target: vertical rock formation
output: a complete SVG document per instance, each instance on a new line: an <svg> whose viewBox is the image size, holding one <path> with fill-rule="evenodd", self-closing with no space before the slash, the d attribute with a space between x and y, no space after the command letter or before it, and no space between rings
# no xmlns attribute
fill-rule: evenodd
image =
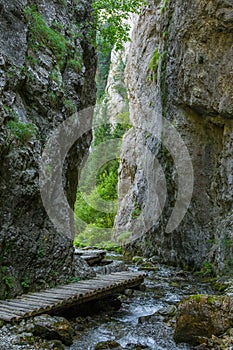
<svg viewBox="0 0 233 350"><path fill-rule="evenodd" d="M232 168L233 102L233 5L231 0L196 0L191 2L186 0L170 1L163 0L151 3L140 16L134 30L128 61L127 71L130 100L130 118L134 126L125 137L122 151L119 184L120 201L116 224L117 232L132 232L139 238L129 245L134 252L139 250L148 255L158 255L163 262L201 267L204 261L210 261L218 272L223 271L227 272L232 268L233 238L232 214L233 194ZM177 200L177 194L183 184L178 184L178 169L171 150L165 145L166 129L164 119L175 128L187 146L192 162L194 173L194 185L191 203L183 220L175 230L168 232L166 227ZM167 194L166 201L163 209L165 186Z"/></svg>
<svg viewBox="0 0 233 350"><path fill-rule="evenodd" d="M95 102L95 81L96 57L90 33L92 19L91 2L87 0L79 2L75 0L52 0L46 1L14 0L10 1L0 0L0 97L0 233L0 298L43 286L65 281L75 274L72 241L70 231L73 224L67 221L67 232L58 232L49 219L42 204L39 187L39 165L44 146L53 129L76 112L89 106L93 106ZM63 183L69 204L73 208L80 166L88 150L91 140L91 132L88 132L74 144L66 158L63 171Z"/></svg>

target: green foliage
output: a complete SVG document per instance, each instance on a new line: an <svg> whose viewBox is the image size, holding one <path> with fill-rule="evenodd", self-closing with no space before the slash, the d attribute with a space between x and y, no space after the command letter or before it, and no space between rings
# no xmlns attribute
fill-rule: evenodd
<svg viewBox="0 0 233 350"><path fill-rule="evenodd" d="M232 239L227 235L225 235L223 242L225 248L228 250L232 247Z"/></svg>
<svg viewBox="0 0 233 350"><path fill-rule="evenodd" d="M25 289L31 288L30 287L30 280L26 277L24 278L23 278L21 282L21 286Z"/></svg>
<svg viewBox="0 0 233 350"><path fill-rule="evenodd" d="M14 287L13 280L14 282L14 277L10 275L9 274L8 269L10 269L6 266L2 266L1 269L2 277L1 279L4 284L7 288L6 292L5 293L5 297L7 297L10 289L12 289Z"/></svg>
<svg viewBox="0 0 233 350"><path fill-rule="evenodd" d="M44 48L48 48L52 51L56 58L57 62L61 68L65 65L68 58L68 63L75 71L80 71L82 64L82 57L78 51L73 43L68 39L65 36L62 32L64 29L62 23L54 22L50 28L41 14L39 14L35 5L31 7L26 6L25 11L26 18L29 24L29 45L32 50L36 51L40 50ZM63 0L59 0L59 4L65 5L67 1ZM78 33L73 33L72 39L74 39ZM69 56L72 55L72 58Z"/></svg>
<svg viewBox="0 0 233 350"><path fill-rule="evenodd" d="M159 51L158 47L157 47L154 52L148 66L148 70L156 72L158 67L159 61Z"/></svg>
<svg viewBox="0 0 233 350"><path fill-rule="evenodd" d="M97 101L102 102L100 101L104 96L110 67L111 59L111 53L112 47L111 47L103 53L102 48L104 45L103 40L100 35L101 34L97 33L96 42L97 40L97 48L98 62L96 76L97 97Z"/></svg>
<svg viewBox="0 0 233 350"><path fill-rule="evenodd" d="M44 249L43 248L39 248L37 251L37 255L39 258L43 258L45 255Z"/></svg>
<svg viewBox="0 0 233 350"><path fill-rule="evenodd" d="M113 212L103 212L95 209L95 205L98 204L99 198L101 198L106 201L113 201L117 199L117 191L118 175L119 159L114 159L102 165L97 174L94 174L96 178L96 187L92 189L90 193L87 194L85 199L80 190L77 191L77 197L75 205L75 212L76 216L82 219L87 224L85 228L80 228L76 224L77 234L75 241L76 245L80 243L90 246L98 244L104 245L111 240L109 232L106 228L112 228L113 226L116 213L113 206ZM114 138L121 138L126 130L124 125L118 123L112 131L111 129L111 125L108 123L98 127L95 131L93 145L94 148L101 144L101 143ZM88 187L89 180L93 177L93 172L96 168L95 164L99 164L99 161L103 159L103 155L102 153L98 155L96 151L92 153L96 156L90 159L90 174L86 174L86 182ZM85 191L85 183L81 188ZM76 219L76 223L78 223L77 218Z"/></svg>
<svg viewBox="0 0 233 350"><path fill-rule="evenodd" d="M80 281L80 278L76 277L72 277L68 278L66 282L69 283L76 283Z"/></svg>
<svg viewBox="0 0 233 350"><path fill-rule="evenodd" d="M37 129L35 125L31 123L23 123L18 120L14 119L16 120L11 120L7 123L6 128L7 126L8 136L10 140L14 140L13 139L17 142L21 144L27 143L37 132Z"/></svg>
<svg viewBox="0 0 233 350"><path fill-rule="evenodd" d="M49 78L59 85L62 85L62 76L58 66L56 66L51 72L49 76Z"/></svg>
<svg viewBox="0 0 233 350"><path fill-rule="evenodd" d="M131 214L132 219L136 219L139 215L140 217L141 211L142 213L142 208L139 206L137 202L134 202L134 208L131 213Z"/></svg>
<svg viewBox="0 0 233 350"><path fill-rule="evenodd" d="M167 54L167 51L162 51L164 52L159 53L159 48L157 47L154 52L148 65L148 75L147 80L155 82L157 81L157 73L159 65L160 60L163 60L164 56L165 58Z"/></svg>
<svg viewBox="0 0 233 350"><path fill-rule="evenodd" d="M74 71L79 72L81 71L82 67L82 59L78 58L80 59L69 59L67 63L67 66L72 68Z"/></svg>
<svg viewBox="0 0 233 350"><path fill-rule="evenodd" d="M26 58L27 61L33 66L37 66L39 65L39 61L38 58L35 57L31 55L28 55ZM22 66L22 70L24 70L27 68L24 66Z"/></svg>
<svg viewBox="0 0 233 350"><path fill-rule="evenodd" d="M49 47L55 55L59 63L63 60L67 52L68 47L68 43L65 38L62 34L49 27L46 23L43 17L37 11L35 6L31 7L33 8L27 7L25 9L25 14L29 20L31 37L31 43L39 48L44 47Z"/></svg>
<svg viewBox="0 0 233 350"><path fill-rule="evenodd" d="M48 97L51 107L54 108L58 107L60 99L59 101L59 99L56 93L57 92L55 92L51 90L48 93Z"/></svg>
<svg viewBox="0 0 233 350"><path fill-rule="evenodd" d="M66 6L67 4L67 0L56 0L58 4L63 5L61 6Z"/></svg>
<svg viewBox="0 0 233 350"><path fill-rule="evenodd" d="M130 13L139 13L142 6L147 4L145 0L127 0L123 1L103 0L93 0L93 6L96 17L96 28L100 35L102 39L101 46L102 52L108 54L109 50L115 45L116 50L122 49L123 43L129 40L129 26L126 22L130 15Z"/></svg>
<svg viewBox="0 0 233 350"><path fill-rule="evenodd" d="M65 99L64 102L64 104L68 112L73 114L74 113L76 112L76 107L74 103L70 100L69 99Z"/></svg>
<svg viewBox="0 0 233 350"><path fill-rule="evenodd" d="M13 108L7 105L3 105L4 112L11 118L15 118L16 117L16 113Z"/></svg>
<svg viewBox="0 0 233 350"><path fill-rule="evenodd" d="M214 283L214 289L218 291L219 292L224 292L227 288L228 287L227 284L226 284L223 282L218 281Z"/></svg>
<svg viewBox="0 0 233 350"><path fill-rule="evenodd" d="M166 6L168 2L168 0L163 0L162 7L160 9L160 13L163 14L166 10Z"/></svg>
<svg viewBox="0 0 233 350"><path fill-rule="evenodd" d="M131 128L131 126L129 118L129 111L124 111L126 112L122 112L118 114L116 118L119 125L119 126L123 124L124 126L124 130Z"/></svg>
<svg viewBox="0 0 233 350"><path fill-rule="evenodd" d="M120 57L116 69L114 77L114 81L113 88L115 91L117 93L123 97L125 101L129 101L128 100L127 88L126 88L124 80L125 64L122 58L123 57Z"/></svg>
<svg viewBox="0 0 233 350"><path fill-rule="evenodd" d="M10 276L3 276L2 279L3 282L7 287L12 288L14 287L12 286L14 286L12 282L14 281L14 277Z"/></svg>
<svg viewBox="0 0 233 350"><path fill-rule="evenodd" d="M201 295L199 294L195 295L194 294L193 298L198 304L201 300Z"/></svg>
<svg viewBox="0 0 233 350"><path fill-rule="evenodd" d="M204 277L214 277L215 273L214 272L213 265L212 267L211 263L206 261L207 262L204 262L202 267L200 271L195 272L195 275L198 275Z"/></svg>
<svg viewBox="0 0 233 350"><path fill-rule="evenodd" d="M131 215L133 220L134 219L136 219L139 215L140 217L141 211L141 209L140 208L136 208L132 211Z"/></svg>
<svg viewBox="0 0 233 350"><path fill-rule="evenodd" d="M97 221L96 223L87 225L84 231L77 235L75 238L74 244L77 245L80 243L84 244L84 246L95 246L99 244L103 245L105 241L106 242L112 241L108 231L104 228L101 229L98 225L102 224Z"/></svg>
<svg viewBox="0 0 233 350"><path fill-rule="evenodd" d="M120 241L122 245L123 244L127 242L130 238L132 234L131 232L125 231L123 232L121 232L119 236L118 234L117 240L119 243Z"/></svg>
<svg viewBox="0 0 233 350"><path fill-rule="evenodd" d="M94 246L95 248L100 249L104 249L108 251L114 251L116 253L121 254L122 252L122 247L118 244L114 242L101 242L101 243Z"/></svg>

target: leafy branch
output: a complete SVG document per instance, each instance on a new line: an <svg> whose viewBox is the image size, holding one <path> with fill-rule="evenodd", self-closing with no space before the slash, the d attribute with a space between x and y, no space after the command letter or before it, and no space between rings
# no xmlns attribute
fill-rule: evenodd
<svg viewBox="0 0 233 350"><path fill-rule="evenodd" d="M136 14L140 13L141 8L147 4L146 0L116 0L118 1L110 0L93 0L93 8L95 13L97 34L102 38L102 50L107 53L115 44L115 49L118 50L122 49L123 43L129 41L129 35L130 27L128 21L132 13Z"/></svg>

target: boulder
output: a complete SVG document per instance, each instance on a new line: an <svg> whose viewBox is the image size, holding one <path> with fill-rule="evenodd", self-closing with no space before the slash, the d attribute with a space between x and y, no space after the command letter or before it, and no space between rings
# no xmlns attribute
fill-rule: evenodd
<svg viewBox="0 0 233 350"><path fill-rule="evenodd" d="M102 350L117 349L115 350L120 349L118 350L122 349L122 348L119 343L113 340L111 340L107 341L100 342L95 346L95 350Z"/></svg>
<svg viewBox="0 0 233 350"><path fill-rule="evenodd" d="M212 334L216 336L223 334L232 324L232 318L231 301L228 296L204 295L193 295L180 302L177 310L176 319L176 324L174 338L177 343L184 342L195 344L199 344L202 337L212 338Z"/></svg>
<svg viewBox="0 0 233 350"><path fill-rule="evenodd" d="M71 345L73 341L74 330L68 320L62 317L53 316L53 317L45 314L33 318L33 319L27 322L25 327L27 332L31 332L34 336L38 336L45 339L51 340L51 339L55 340L59 340L66 345Z"/></svg>

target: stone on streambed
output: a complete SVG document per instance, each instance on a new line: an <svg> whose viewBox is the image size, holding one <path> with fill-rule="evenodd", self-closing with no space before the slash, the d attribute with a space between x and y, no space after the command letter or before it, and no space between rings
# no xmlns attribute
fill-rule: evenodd
<svg viewBox="0 0 233 350"><path fill-rule="evenodd" d="M139 317L138 322L142 324L143 323L144 323L151 322L149 323L157 322L158 319L166 319L166 320L170 319L175 316L176 312L177 309L175 305L169 305L166 307L164 307L160 309L151 315L143 316Z"/></svg>
<svg viewBox="0 0 233 350"><path fill-rule="evenodd" d="M120 344L114 340L110 340L106 341L100 342L95 346L95 350L108 350L110 349L121 350L122 348Z"/></svg>
<svg viewBox="0 0 233 350"><path fill-rule="evenodd" d="M135 264L140 264L144 262L145 259L143 257L139 256L135 256L132 258L132 262L137 263Z"/></svg>
<svg viewBox="0 0 233 350"><path fill-rule="evenodd" d="M195 344L200 344L203 337L210 338L214 335L217 336L222 334L233 325L232 316L231 301L228 296L204 295L193 295L182 301L179 304L176 316L176 324L174 338L177 343L184 342Z"/></svg>
<svg viewBox="0 0 233 350"><path fill-rule="evenodd" d="M44 314L44 315L37 316L27 321L22 321L18 330L19 333L23 332L27 332L33 334L34 336L38 336L43 339L54 340L59 340L66 345L71 345L73 341L74 330L68 320L62 317L55 316L53 317L49 315Z"/></svg>

